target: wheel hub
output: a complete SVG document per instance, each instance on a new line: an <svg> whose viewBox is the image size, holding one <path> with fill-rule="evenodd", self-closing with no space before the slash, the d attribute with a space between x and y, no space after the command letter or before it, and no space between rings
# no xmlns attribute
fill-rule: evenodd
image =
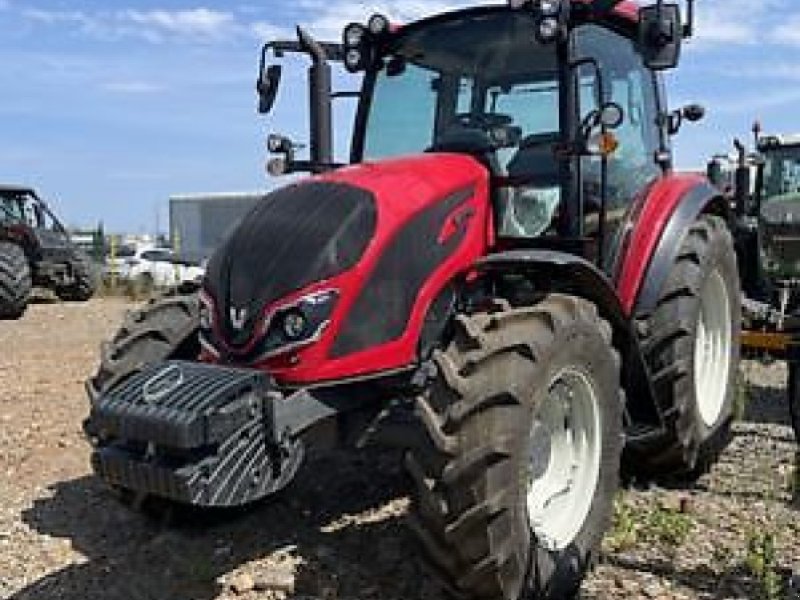
<svg viewBox="0 0 800 600"><path fill-rule="evenodd" d="M542 546L552 551L563 549L571 543L580 530L590 511L600 472L601 430L599 401L591 381L583 372L569 367L560 373L552 381L546 397L537 412L531 429L526 504L530 528Z"/></svg>
<svg viewBox="0 0 800 600"><path fill-rule="evenodd" d="M700 308L695 336L694 359L694 376L695 394L699 414L704 424L709 427L716 425L724 409L728 384L732 338L731 303L724 280L718 271L713 271L703 286L700 295Z"/></svg>

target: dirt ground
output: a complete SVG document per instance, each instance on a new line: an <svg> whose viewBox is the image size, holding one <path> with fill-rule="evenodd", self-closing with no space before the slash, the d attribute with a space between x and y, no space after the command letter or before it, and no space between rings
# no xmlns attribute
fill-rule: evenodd
<svg viewBox="0 0 800 600"><path fill-rule="evenodd" d="M443 597L417 558L419 550L404 524L407 483L393 454L337 454L308 465L287 492L245 511L208 514L164 522L150 520L125 508L89 471L89 448L80 430L88 408L82 384L96 364L99 343L113 332L128 306L122 300L96 300L86 304L39 303L19 322L0 322L0 600L177 600L319 598L327 599L426 600ZM606 541L602 562L584 587L584 598L710 599L715 598L800 598L800 477L795 468L796 448L782 399L783 366L747 363L747 408L732 443L717 467L692 489L630 488L620 493L614 527Z"/></svg>

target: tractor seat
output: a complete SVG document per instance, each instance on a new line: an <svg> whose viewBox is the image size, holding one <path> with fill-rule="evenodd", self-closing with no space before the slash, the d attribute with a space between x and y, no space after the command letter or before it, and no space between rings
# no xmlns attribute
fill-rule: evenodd
<svg viewBox="0 0 800 600"><path fill-rule="evenodd" d="M539 188L557 186L559 179L559 163L554 154L553 147L559 140L559 136L555 134L537 134L528 136L520 142L519 149L509 162L506 169L509 177L515 179L519 178L531 180L531 184Z"/></svg>
<svg viewBox="0 0 800 600"><path fill-rule="evenodd" d="M497 155L498 149L516 146L521 136L521 130L517 127L510 125L494 126L490 129L457 124L448 128L441 134L437 138L427 152L448 152L466 154L473 156L486 166L493 176L504 176L504 172Z"/></svg>
<svg viewBox="0 0 800 600"><path fill-rule="evenodd" d="M519 149L507 164L506 172L513 185L505 186L503 192L497 196L500 234L513 237L537 237L549 229L555 216L560 203L559 164L553 152L553 146L559 139L557 134L530 135L521 141Z"/></svg>

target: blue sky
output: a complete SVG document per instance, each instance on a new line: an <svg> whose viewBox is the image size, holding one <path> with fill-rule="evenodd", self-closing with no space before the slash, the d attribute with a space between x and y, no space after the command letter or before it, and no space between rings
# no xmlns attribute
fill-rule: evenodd
<svg viewBox="0 0 800 600"><path fill-rule="evenodd" d="M0 76L3 92L0 96L0 181L28 183L40 189L69 224L90 225L102 220L111 231L153 231L157 211L163 226L167 216L167 198L174 193L250 190L276 185L264 173L266 132L277 129L303 139L307 99L298 78L289 76L274 114L266 119L256 115L254 86L258 51L263 40L291 33L294 23L303 23L319 36L337 40L339 27L351 20L363 20L377 9L401 21L468 3L458 0L385 0L377 2L344 0L251 1L216 3L200 0L42 1L0 0ZM724 149L732 135L745 136L757 116L768 130L800 133L800 6L796 0L699 0L699 35L685 50L682 69L668 78L671 106L695 101L706 105L709 117L698 125L687 125L678 138L676 153L680 167L702 166L707 156ZM303 63L288 66L299 74Z"/></svg>

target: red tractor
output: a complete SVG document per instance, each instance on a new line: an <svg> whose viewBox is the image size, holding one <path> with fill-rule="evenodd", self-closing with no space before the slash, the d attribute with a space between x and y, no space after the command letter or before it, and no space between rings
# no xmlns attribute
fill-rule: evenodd
<svg viewBox="0 0 800 600"><path fill-rule="evenodd" d="M629 1L516 0L508 5L463 9L395 28L382 15L346 28L343 44L320 44L300 30L298 41L265 45L259 86L262 113L273 108L282 68L266 63L271 54L304 53L313 60L309 75L311 118L310 156L300 161L291 139L271 136L272 171L314 173L266 196L215 253L199 294L173 295L132 314L105 351L99 371L89 383L92 407L85 427L94 444L93 469L111 485L142 498L149 495L203 507L250 503L281 489L292 479L309 447L372 442L400 446L415 487L411 522L433 564L452 592L475 599L564 598L577 591L608 526L622 467L635 476L694 477L710 464L728 439L738 358L739 280L726 199L702 177L674 173L669 141L684 121L702 117L699 106L669 113L659 72L676 66L683 38L692 34L675 4L640 7ZM331 102L345 95L359 99L349 163L337 165L332 150ZM364 76L359 94L332 90L331 61Z"/></svg>

